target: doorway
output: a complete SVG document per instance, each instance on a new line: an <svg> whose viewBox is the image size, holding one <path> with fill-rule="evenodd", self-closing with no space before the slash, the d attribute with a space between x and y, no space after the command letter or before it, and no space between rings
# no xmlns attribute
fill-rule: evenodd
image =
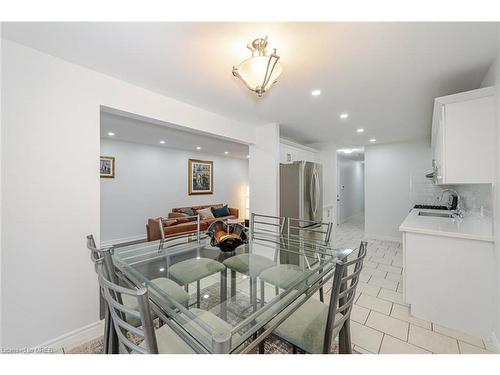
<svg viewBox="0 0 500 375"><path fill-rule="evenodd" d="M350 221L357 221L364 222L364 197L365 193L364 182L364 149L343 149L338 151L337 158L337 180L338 184L337 189L337 226Z"/></svg>

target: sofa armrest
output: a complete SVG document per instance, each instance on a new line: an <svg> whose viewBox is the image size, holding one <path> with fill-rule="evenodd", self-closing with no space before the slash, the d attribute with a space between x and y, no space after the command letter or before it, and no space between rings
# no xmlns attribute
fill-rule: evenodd
<svg viewBox="0 0 500 375"><path fill-rule="evenodd" d="M159 223L157 219L153 219L149 218L146 226L147 232L147 237L148 241L153 241L161 239L161 234L159 226Z"/></svg>
<svg viewBox="0 0 500 375"><path fill-rule="evenodd" d="M229 210L230 214L236 217L237 218L239 218L239 209L235 208L229 208Z"/></svg>
<svg viewBox="0 0 500 375"><path fill-rule="evenodd" d="M168 214L168 218L181 218L185 217L184 218L188 216L187 214L179 212L171 212Z"/></svg>

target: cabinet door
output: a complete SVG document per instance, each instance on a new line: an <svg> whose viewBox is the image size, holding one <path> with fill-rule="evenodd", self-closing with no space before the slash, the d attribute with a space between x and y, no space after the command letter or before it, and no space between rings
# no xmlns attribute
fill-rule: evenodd
<svg viewBox="0 0 500 375"><path fill-rule="evenodd" d="M472 100L446 104L444 114L443 153L444 165L442 183L451 184L480 183L493 183L496 154L495 149L495 120L494 97L488 96Z"/></svg>

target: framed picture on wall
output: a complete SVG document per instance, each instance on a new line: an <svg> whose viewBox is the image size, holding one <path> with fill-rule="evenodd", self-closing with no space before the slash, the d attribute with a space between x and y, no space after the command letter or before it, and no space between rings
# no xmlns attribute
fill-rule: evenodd
<svg viewBox="0 0 500 375"><path fill-rule="evenodd" d="M106 156L101 156L100 159L100 177L103 178L114 178L115 176L115 159L114 157Z"/></svg>
<svg viewBox="0 0 500 375"><path fill-rule="evenodd" d="M213 194L213 161L205 161L201 160L189 159L188 164L188 195L207 194Z"/></svg>

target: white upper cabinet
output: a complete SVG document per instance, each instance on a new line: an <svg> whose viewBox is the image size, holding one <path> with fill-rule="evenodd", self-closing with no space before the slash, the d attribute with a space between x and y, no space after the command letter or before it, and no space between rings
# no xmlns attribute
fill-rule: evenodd
<svg viewBox="0 0 500 375"><path fill-rule="evenodd" d="M495 88L489 87L434 99L435 100L432 129L433 166L436 184L492 183L494 179L496 154L495 105Z"/></svg>
<svg viewBox="0 0 500 375"><path fill-rule="evenodd" d="M318 162L319 158L318 151L312 148L304 146L284 139L280 139L280 163L284 164L289 163L296 161L305 161Z"/></svg>

